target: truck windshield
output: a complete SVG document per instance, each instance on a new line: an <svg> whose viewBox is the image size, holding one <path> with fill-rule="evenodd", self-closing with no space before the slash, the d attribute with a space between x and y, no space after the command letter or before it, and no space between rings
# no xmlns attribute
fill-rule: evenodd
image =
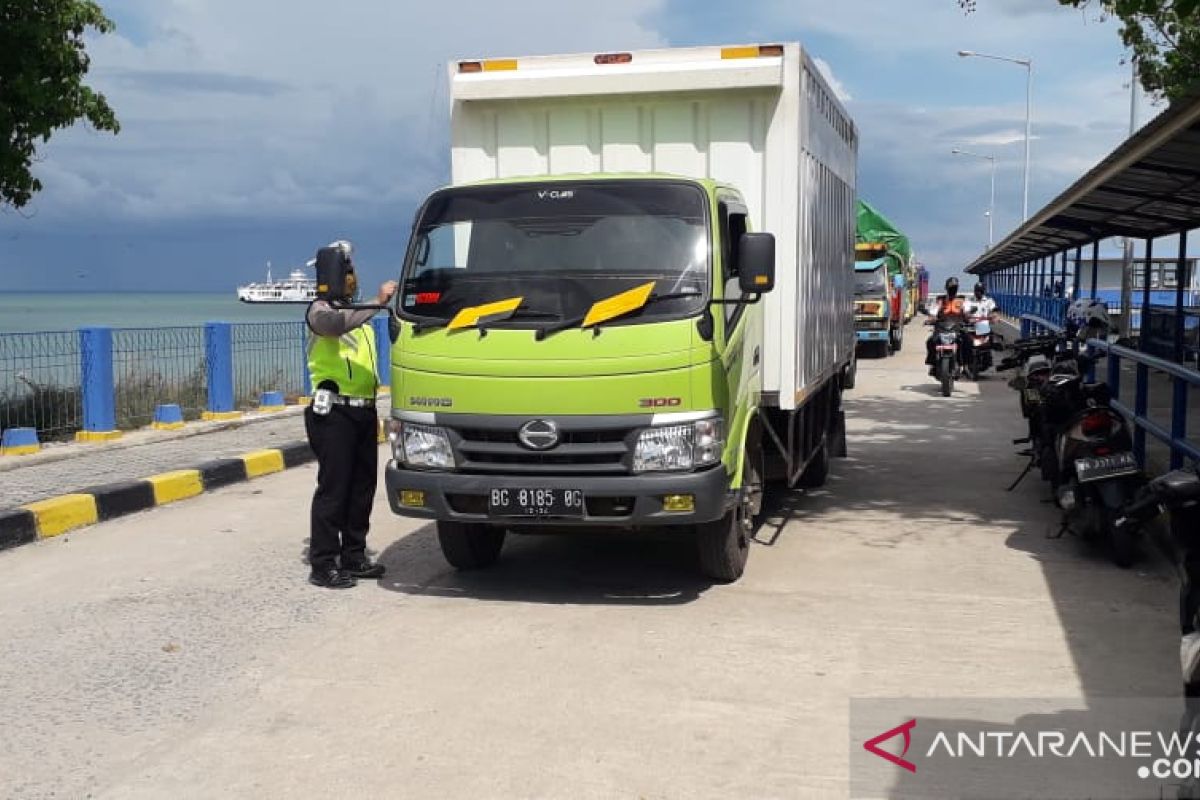
<svg viewBox="0 0 1200 800"><path fill-rule="evenodd" d="M637 180L618 182L561 182L455 188L437 192L426 204L419 217L403 275L400 304L403 315L434 323L451 319L459 310L522 296L520 309L497 327L540 327L550 320L571 319L587 312L594 303L653 281L656 300L612 324L685 317L699 312L707 300L709 265L707 196L700 187L682 182Z"/></svg>
<svg viewBox="0 0 1200 800"><path fill-rule="evenodd" d="M886 275L884 270L882 268L872 271L855 271L855 295L877 295L885 293L885 287Z"/></svg>

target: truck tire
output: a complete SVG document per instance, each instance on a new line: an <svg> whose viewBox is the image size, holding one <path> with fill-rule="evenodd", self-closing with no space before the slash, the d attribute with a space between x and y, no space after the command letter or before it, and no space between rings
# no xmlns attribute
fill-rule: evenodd
<svg viewBox="0 0 1200 800"><path fill-rule="evenodd" d="M721 519L695 526L700 567L706 577L716 582L727 583L737 580L743 573L748 556L754 516L761 513L765 471L764 454L755 436L748 447L743 474L743 487L736 503Z"/></svg>
<svg viewBox="0 0 1200 800"><path fill-rule="evenodd" d="M843 374L843 389L849 390L854 389L856 381L857 365L857 356L851 358L851 361Z"/></svg>
<svg viewBox="0 0 1200 800"><path fill-rule="evenodd" d="M717 521L696 525L696 531L700 569L707 578L720 583L729 583L737 580L743 574L749 551L750 532L749 518L744 503L740 502Z"/></svg>
<svg viewBox="0 0 1200 800"><path fill-rule="evenodd" d="M436 525L439 543L444 557L451 565L460 570L469 570L483 568L494 564L499 555L505 539L506 529L484 524L440 521Z"/></svg>
<svg viewBox="0 0 1200 800"><path fill-rule="evenodd" d="M892 348L893 352L900 352L902 348L904 329L902 324L896 327L893 331L893 337Z"/></svg>
<svg viewBox="0 0 1200 800"><path fill-rule="evenodd" d="M825 484L830 472L830 460L828 436L819 446L816 452L800 476L799 485L805 488L820 488Z"/></svg>

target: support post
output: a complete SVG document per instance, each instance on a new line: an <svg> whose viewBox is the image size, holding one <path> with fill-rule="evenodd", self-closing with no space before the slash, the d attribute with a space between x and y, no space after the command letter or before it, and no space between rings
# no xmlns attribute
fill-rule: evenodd
<svg viewBox="0 0 1200 800"><path fill-rule="evenodd" d="M1145 258L1143 266L1143 282L1142 295L1139 314L1139 351L1148 352L1150 336L1149 325L1151 297L1151 279L1153 271L1153 239L1148 237L1145 241Z"/></svg>
<svg viewBox="0 0 1200 800"><path fill-rule="evenodd" d="M88 327L79 330L83 419L83 430L76 433L76 440L85 442L106 441L121 437L116 425L112 329L105 327Z"/></svg>
<svg viewBox="0 0 1200 800"><path fill-rule="evenodd" d="M1084 264L1081 259L1084 258L1084 246L1075 247L1075 276L1070 283L1070 299L1075 300L1079 300L1080 283L1084 280Z"/></svg>
<svg viewBox="0 0 1200 800"><path fill-rule="evenodd" d="M1186 436L1189 386L1186 381L1178 377L1173 377L1173 392L1171 434L1174 440L1183 440ZM1170 470L1182 469L1183 463L1183 453L1178 448L1172 447L1170 457Z"/></svg>
<svg viewBox="0 0 1200 800"><path fill-rule="evenodd" d="M241 414L235 409L233 362L232 327L228 322L207 322L204 327L207 382L207 407L201 417L206 420L223 420L240 418Z"/></svg>
<svg viewBox="0 0 1200 800"><path fill-rule="evenodd" d="M1185 286L1190 286L1190 278L1186 254L1188 230L1180 230L1178 257L1176 267L1175 321L1174 338L1174 358L1175 362L1182 365L1185 361L1184 345L1185 339L1184 296ZM1183 393L1186 398L1186 385Z"/></svg>
<svg viewBox="0 0 1200 800"><path fill-rule="evenodd" d="M1091 271L1091 298L1096 300L1098 287L1098 258L1099 240L1095 240L1092 244Z"/></svg>

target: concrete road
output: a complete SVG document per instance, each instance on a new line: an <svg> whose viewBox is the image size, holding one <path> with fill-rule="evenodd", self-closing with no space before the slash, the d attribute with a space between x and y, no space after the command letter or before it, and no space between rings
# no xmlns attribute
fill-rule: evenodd
<svg viewBox="0 0 1200 800"><path fill-rule="evenodd" d="M1178 672L1173 576L1153 562L1122 572L1072 538L1052 539L1056 517L1033 478L1011 495L1003 490L1021 466L1008 441L1021 431L1014 397L995 376L943 400L921 366L921 329L912 327L905 352L888 360L861 360L858 388L849 394L850 452L824 490L780 499L760 528L747 573L737 585L713 586L697 579L688 543L669 538L543 536L510 540L500 566L483 573L457 575L442 562L431 527L394 519L380 498L371 542L391 571L385 580L342 593L310 588L302 561L313 468L299 469L0 555L0 797L197 798L206 797L616 798L845 797L848 771L848 698L874 696L1087 697L1175 693Z"/></svg>

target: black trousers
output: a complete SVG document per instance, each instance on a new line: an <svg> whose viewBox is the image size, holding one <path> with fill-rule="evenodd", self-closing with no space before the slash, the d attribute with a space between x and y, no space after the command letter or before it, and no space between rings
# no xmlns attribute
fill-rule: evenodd
<svg viewBox="0 0 1200 800"><path fill-rule="evenodd" d="M378 453L377 416L375 408L358 408L336 405L324 416L314 414L311 408L305 410L305 426L309 442L316 456L319 469L311 510L310 562L313 569L336 567L339 556L342 564L361 561L365 556L366 539L377 482Z"/></svg>

